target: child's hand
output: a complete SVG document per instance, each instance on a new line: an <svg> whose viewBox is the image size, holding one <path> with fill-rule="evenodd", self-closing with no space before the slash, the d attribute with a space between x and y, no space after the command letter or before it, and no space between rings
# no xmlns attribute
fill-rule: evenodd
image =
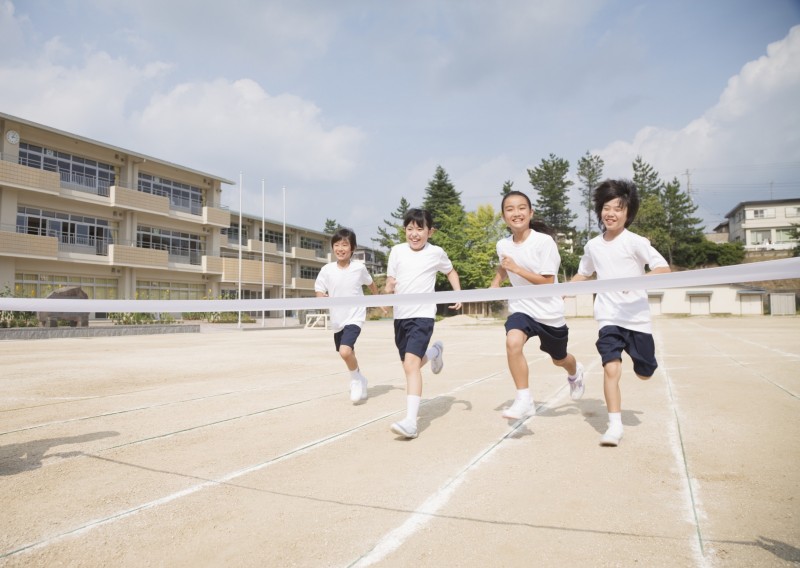
<svg viewBox="0 0 800 568"><path fill-rule="evenodd" d="M519 269L517 264L515 262L511 257L506 256L501 259L500 263L500 267L504 270L508 272L517 273Z"/></svg>
<svg viewBox="0 0 800 568"><path fill-rule="evenodd" d="M386 307L385 306L381 306L380 309L381 309L384 316L384 317L388 316L388 311Z"/></svg>
<svg viewBox="0 0 800 568"><path fill-rule="evenodd" d="M460 310L462 307L462 303L460 302L455 303L455 304L448 306L449 309L458 310Z"/></svg>

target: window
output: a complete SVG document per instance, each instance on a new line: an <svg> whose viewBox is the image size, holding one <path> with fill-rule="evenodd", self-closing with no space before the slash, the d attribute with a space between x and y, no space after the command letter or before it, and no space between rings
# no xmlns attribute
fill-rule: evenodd
<svg viewBox="0 0 800 568"><path fill-rule="evenodd" d="M80 286L90 299L118 299L118 280L114 278L104 278L84 276L73 276L38 273L15 273L15 293L17 297L43 298L56 289L68 286Z"/></svg>
<svg viewBox="0 0 800 568"><path fill-rule="evenodd" d="M300 236L300 247L304 249L312 250L316 251L316 256L323 257L323 252L324 246L322 240L314 239L304 236Z"/></svg>
<svg viewBox="0 0 800 568"><path fill-rule="evenodd" d="M152 227L137 226L137 247L168 251L170 262L200 265L205 249L205 239L198 235Z"/></svg>
<svg viewBox="0 0 800 568"><path fill-rule="evenodd" d="M93 193L104 196L109 196L109 187L114 184L116 178L114 166L93 160L21 142L19 152L19 163L26 166L59 173L63 187Z"/></svg>
<svg viewBox="0 0 800 568"><path fill-rule="evenodd" d="M755 230L750 232L751 237L750 244L754 245L771 244L771 230Z"/></svg>
<svg viewBox="0 0 800 568"><path fill-rule="evenodd" d="M775 218L775 208L769 208L767 209L755 209L748 212L748 213L752 213L752 216L748 215L748 218L756 219L760 219Z"/></svg>
<svg viewBox="0 0 800 568"><path fill-rule="evenodd" d="M307 279L315 280L320 272L320 268L312 267L301 265L300 268L300 278Z"/></svg>
<svg viewBox="0 0 800 568"><path fill-rule="evenodd" d="M55 237L59 238L59 250L95 254L104 256L108 254L108 245L114 242L113 235L116 231L107 220L91 217L29 207L19 206L17 214L16 229L18 233Z"/></svg>
<svg viewBox="0 0 800 568"><path fill-rule="evenodd" d="M162 281L149 281L137 280L136 287L136 293L137 299L183 300L197 300L206 298L206 290L204 284Z"/></svg>
<svg viewBox="0 0 800 568"><path fill-rule="evenodd" d="M278 250L282 252L283 248L284 234L281 232L273 231L268 229L261 235L261 230L259 227L259 233L263 242L276 244ZM288 246L288 239L287 244Z"/></svg>
<svg viewBox="0 0 800 568"><path fill-rule="evenodd" d="M785 216L788 217L800 217L800 206L795 206L793 207L786 207L785 210Z"/></svg>
<svg viewBox="0 0 800 568"><path fill-rule="evenodd" d="M776 229L776 235L775 242L778 244L792 243L796 241L792 237L793 233L793 229Z"/></svg>
<svg viewBox="0 0 800 568"><path fill-rule="evenodd" d="M227 233L228 238L230 244L246 244L248 240L248 229L246 225L242 227L242 238L240 242L240 238L239 223L233 222L227 230L223 229L223 234Z"/></svg>
<svg viewBox="0 0 800 568"><path fill-rule="evenodd" d="M162 196L169 198L171 209L185 211L195 215L200 215L202 212L202 190L194 186L140 172L138 176L138 184L137 189L142 192Z"/></svg>

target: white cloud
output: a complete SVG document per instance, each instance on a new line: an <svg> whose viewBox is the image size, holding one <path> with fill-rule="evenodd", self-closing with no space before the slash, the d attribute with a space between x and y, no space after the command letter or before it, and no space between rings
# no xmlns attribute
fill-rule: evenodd
<svg viewBox="0 0 800 568"><path fill-rule="evenodd" d="M786 38L769 46L767 55L746 64L738 74L730 79L718 102L700 117L677 131L650 126L640 129L631 142L615 141L603 148L592 152L603 157L606 163L606 174L610 176L631 176L631 161L638 155L663 173L731 165L794 161L800 159L800 146L797 142L800 129L800 65L800 26L795 26Z"/></svg>

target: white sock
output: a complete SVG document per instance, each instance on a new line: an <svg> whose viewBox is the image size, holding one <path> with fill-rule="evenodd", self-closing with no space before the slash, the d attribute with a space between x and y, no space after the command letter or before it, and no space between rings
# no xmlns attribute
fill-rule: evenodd
<svg viewBox="0 0 800 568"><path fill-rule="evenodd" d="M360 369L357 368L356 370L352 371L350 371L351 379L354 380L362 380L362 376L360 372Z"/></svg>
<svg viewBox="0 0 800 568"><path fill-rule="evenodd" d="M621 412L617 412L613 413L609 412L608 415L609 422L609 426L621 430L623 427L621 420Z"/></svg>
<svg viewBox="0 0 800 568"><path fill-rule="evenodd" d="M427 349L425 356L429 361L435 358L435 357L439 355L439 351L438 347L432 346Z"/></svg>
<svg viewBox="0 0 800 568"><path fill-rule="evenodd" d="M533 401L532 400L532 396L528 387L523 389L518 389L516 392L516 400L521 400L529 402Z"/></svg>
<svg viewBox="0 0 800 568"><path fill-rule="evenodd" d="M406 420L410 421L411 423L416 424L421 397L416 395L407 395L407 413Z"/></svg>

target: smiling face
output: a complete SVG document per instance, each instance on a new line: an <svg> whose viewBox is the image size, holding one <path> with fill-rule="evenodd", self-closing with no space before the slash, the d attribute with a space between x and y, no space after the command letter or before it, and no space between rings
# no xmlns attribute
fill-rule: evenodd
<svg viewBox="0 0 800 568"><path fill-rule="evenodd" d="M533 213L530 202L522 195L509 194L502 202L502 215L505 222L514 235L522 235L529 229Z"/></svg>
<svg viewBox="0 0 800 568"><path fill-rule="evenodd" d="M417 223L412 221L405 226L405 232L406 240L412 250L417 251L421 250L428 241L432 233L432 228L420 227Z"/></svg>
<svg viewBox="0 0 800 568"><path fill-rule="evenodd" d="M625 227L627 219L627 207L623 205L619 198L615 198L604 203L601 212L601 219L608 235L612 237L622 232Z"/></svg>
<svg viewBox="0 0 800 568"><path fill-rule="evenodd" d="M346 239L342 239L335 242L332 247L335 256L339 264L346 264L349 262L353 252L350 242Z"/></svg>

